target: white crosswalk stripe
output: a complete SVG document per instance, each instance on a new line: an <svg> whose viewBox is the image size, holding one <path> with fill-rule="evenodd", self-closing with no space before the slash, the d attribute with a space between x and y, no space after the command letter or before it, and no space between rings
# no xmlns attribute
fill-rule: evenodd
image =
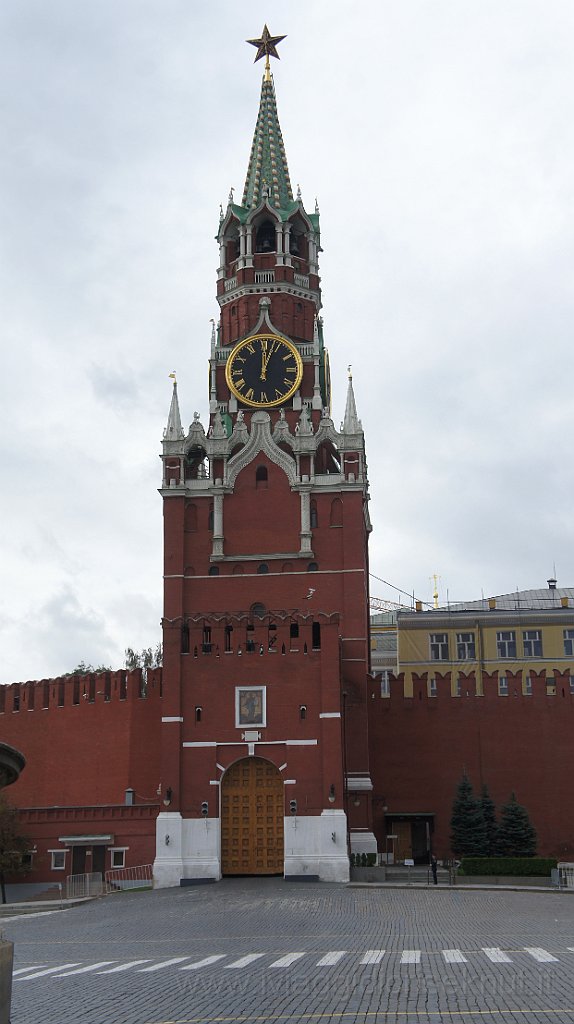
<svg viewBox="0 0 574 1024"><path fill-rule="evenodd" d="M150 958L145 958L131 961L96 973L101 974L111 974L123 972L139 965L150 962Z"/></svg>
<svg viewBox="0 0 574 1024"><path fill-rule="evenodd" d="M347 951L331 951L324 956L317 962L316 966L334 966L346 955Z"/></svg>
<svg viewBox="0 0 574 1024"><path fill-rule="evenodd" d="M317 961L311 951L290 952L277 957L277 953L248 953L228 963L221 962L232 959L228 953L210 954L196 961L189 955L172 957L168 959L141 958L127 961L107 960L90 963L74 962L48 966L39 963L15 968L13 974L14 984L49 977L64 978L78 976L123 974L129 971L140 973L153 973L176 966L180 971L197 971L217 964L221 969L241 970L261 961L266 969L288 969L294 967L306 957L312 959L316 968L337 966L346 957L351 966L358 964L375 967L382 964L384 957L398 958L400 965L416 965L421 963L422 957L439 956L448 964L465 964L475 957L485 957L494 965L516 964L515 953L526 954L539 964L560 963L560 957L542 947L525 947L513 950L513 957L499 947L483 947L479 950L463 951L459 948L416 950L401 949L387 950L378 949L360 950L334 950L326 952ZM574 946L565 948L562 952L563 958L574 951Z"/></svg>
<svg viewBox="0 0 574 1024"><path fill-rule="evenodd" d="M511 958L498 947L491 947L487 948L483 947L483 951L491 962L496 963L512 963Z"/></svg>
<svg viewBox="0 0 574 1024"><path fill-rule="evenodd" d="M73 963L61 964L57 966L38 971L34 973L19 977L15 979L18 982L27 981L53 974L67 968L71 968L79 966L79 962Z"/></svg>
<svg viewBox="0 0 574 1024"><path fill-rule="evenodd" d="M218 954L209 956L199 961L178 968L183 971L190 970L194 970L211 965L225 958L226 954Z"/></svg>
<svg viewBox="0 0 574 1024"><path fill-rule="evenodd" d="M404 964L416 964L420 963L421 957L421 951L417 950L404 950L401 955L400 962Z"/></svg>
<svg viewBox="0 0 574 1024"><path fill-rule="evenodd" d="M66 977L74 975L89 973L98 970L96 969L117 962L113 960L108 960L106 961L102 961L97 963L84 966L58 974L55 974L54 977Z"/></svg>
<svg viewBox="0 0 574 1024"><path fill-rule="evenodd" d="M175 957L150 966L148 967L139 969L137 973L143 973L154 972L176 964L181 963L190 958L187 956L183 956L179 957Z"/></svg>
<svg viewBox="0 0 574 1024"><path fill-rule="evenodd" d="M444 958L447 963L468 963L467 959L459 949L446 949L441 951Z"/></svg>
<svg viewBox="0 0 574 1024"><path fill-rule="evenodd" d="M292 964L306 955L304 952L289 953L268 965L272 968L282 968L291 966Z"/></svg>
<svg viewBox="0 0 574 1024"><path fill-rule="evenodd" d="M366 965L372 965L380 963L385 954L385 950L367 950L361 959L359 964Z"/></svg>
<svg viewBox="0 0 574 1024"><path fill-rule="evenodd" d="M531 955L537 962L558 962L558 958L542 948L538 947L526 947L525 951Z"/></svg>
<svg viewBox="0 0 574 1024"><path fill-rule="evenodd" d="M226 965L224 969L239 969L244 967L259 959L266 954L260 953L252 953L254 954L249 954L242 957L238 960L230 964Z"/></svg>

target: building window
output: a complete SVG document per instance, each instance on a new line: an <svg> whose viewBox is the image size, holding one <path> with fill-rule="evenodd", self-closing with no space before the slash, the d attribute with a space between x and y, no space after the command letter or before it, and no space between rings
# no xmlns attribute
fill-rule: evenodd
<svg viewBox="0 0 574 1024"><path fill-rule="evenodd" d="M457 633L457 658L460 660L475 660L475 636L473 632L464 632L462 633Z"/></svg>
<svg viewBox="0 0 574 1024"><path fill-rule="evenodd" d="M462 692L462 688L461 677L457 675L454 685L454 696L460 697Z"/></svg>
<svg viewBox="0 0 574 1024"><path fill-rule="evenodd" d="M211 631L211 627L207 625L203 627L202 646L202 654L210 654L212 650Z"/></svg>
<svg viewBox="0 0 574 1024"><path fill-rule="evenodd" d="M295 622L290 622L290 639L297 639L299 636L299 624Z"/></svg>
<svg viewBox="0 0 574 1024"><path fill-rule="evenodd" d="M267 467L263 465L259 465L256 470L256 488L267 488L268 484L268 474Z"/></svg>
<svg viewBox="0 0 574 1024"><path fill-rule="evenodd" d="M320 623L316 622L312 622L312 650L321 650L321 628Z"/></svg>
<svg viewBox="0 0 574 1024"><path fill-rule="evenodd" d="M208 575L211 576L217 576L220 574L220 570L219 566L215 565L211 565L208 571Z"/></svg>
<svg viewBox="0 0 574 1024"><path fill-rule="evenodd" d="M525 676L523 691L524 695L531 696L532 694L532 679L529 673Z"/></svg>
<svg viewBox="0 0 574 1024"><path fill-rule="evenodd" d="M24 872L30 872L33 868L33 861L34 851L28 851L22 855L21 866Z"/></svg>
<svg viewBox="0 0 574 1024"><path fill-rule="evenodd" d="M508 682L507 677L503 675L499 677L498 686L498 692L499 696L508 696Z"/></svg>
<svg viewBox="0 0 574 1024"><path fill-rule="evenodd" d="M427 686L427 691L428 697L437 697L437 681L435 677L431 677L428 681Z"/></svg>
<svg viewBox="0 0 574 1024"><path fill-rule="evenodd" d="M499 631L497 634L497 653L499 658L516 658L516 637L514 631Z"/></svg>
<svg viewBox="0 0 574 1024"><path fill-rule="evenodd" d="M116 849L111 849L111 865L112 869L120 869L125 867L125 858L126 850L123 848L118 848Z"/></svg>
<svg viewBox="0 0 574 1024"><path fill-rule="evenodd" d="M434 634L430 634L430 656L431 660L448 660L449 656L448 643L448 635L445 633L436 633Z"/></svg>
<svg viewBox="0 0 574 1024"><path fill-rule="evenodd" d="M313 499L310 506L310 525L312 529L318 528L318 518L317 503Z"/></svg>
<svg viewBox="0 0 574 1024"><path fill-rule="evenodd" d="M541 630L527 630L523 632L524 658L542 658L542 635Z"/></svg>
<svg viewBox="0 0 574 1024"><path fill-rule="evenodd" d="M565 656L570 657L574 656L574 629L563 629L564 653Z"/></svg>
<svg viewBox="0 0 574 1024"><path fill-rule="evenodd" d="M269 573L269 567L267 563L260 563L257 570L258 574L265 574Z"/></svg>
<svg viewBox="0 0 574 1024"><path fill-rule="evenodd" d="M318 563L314 562L310 562L307 567L307 571L310 572L314 572L318 571Z"/></svg>
<svg viewBox="0 0 574 1024"><path fill-rule="evenodd" d="M65 870L65 864L66 850L51 850L47 852L51 853L51 870Z"/></svg>

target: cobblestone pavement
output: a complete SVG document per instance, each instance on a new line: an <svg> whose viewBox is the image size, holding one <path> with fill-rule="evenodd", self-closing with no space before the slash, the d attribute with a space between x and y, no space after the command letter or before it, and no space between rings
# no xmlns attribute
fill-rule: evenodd
<svg viewBox="0 0 574 1024"><path fill-rule="evenodd" d="M16 942L12 1024L263 1024L328 1024L479 1024L574 1024L574 900L568 894L488 891L356 889L327 884L296 884L277 879L227 879L216 885L115 895L65 911L4 922L4 935Z"/></svg>

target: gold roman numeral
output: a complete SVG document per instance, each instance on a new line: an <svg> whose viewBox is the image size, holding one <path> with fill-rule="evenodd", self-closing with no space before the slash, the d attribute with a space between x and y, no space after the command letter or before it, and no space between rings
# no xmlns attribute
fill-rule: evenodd
<svg viewBox="0 0 574 1024"><path fill-rule="evenodd" d="M266 403L268 402L268 398L266 392L262 391L261 391L259 399L260 402L264 402Z"/></svg>
<svg viewBox="0 0 574 1024"><path fill-rule="evenodd" d="M248 342L245 347L247 348L247 349L251 354L255 354L255 349L252 343Z"/></svg>
<svg viewBox="0 0 574 1024"><path fill-rule="evenodd" d="M244 386L245 388L245 381L241 378L235 382L235 385L238 390L241 390Z"/></svg>
<svg viewBox="0 0 574 1024"><path fill-rule="evenodd" d="M253 388L249 388L245 394L245 398L248 400L253 400L254 395L254 391Z"/></svg>

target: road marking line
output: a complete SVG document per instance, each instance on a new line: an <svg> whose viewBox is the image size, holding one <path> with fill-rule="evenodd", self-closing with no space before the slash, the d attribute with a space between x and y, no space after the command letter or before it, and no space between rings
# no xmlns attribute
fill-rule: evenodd
<svg viewBox="0 0 574 1024"><path fill-rule="evenodd" d="M288 954L273 962L269 966L273 968L289 967L293 963L305 956L306 952L297 952Z"/></svg>
<svg viewBox="0 0 574 1024"><path fill-rule="evenodd" d="M457 949L446 949L441 951L444 958L447 963L468 963L467 958L463 954L461 950Z"/></svg>
<svg viewBox="0 0 574 1024"><path fill-rule="evenodd" d="M209 956L197 962L183 966L184 967L178 968L183 971L190 970L195 970L202 967L208 966L226 957L226 954L218 954Z"/></svg>
<svg viewBox="0 0 574 1024"><path fill-rule="evenodd" d="M360 961L360 964L367 965L371 965L380 963L382 959L385 954L385 950L367 950Z"/></svg>
<svg viewBox="0 0 574 1024"><path fill-rule="evenodd" d="M252 953L254 954L249 954L242 957L238 960L230 964L225 965L224 969L238 969L248 965L257 960L263 957L266 954L260 953Z"/></svg>
<svg viewBox="0 0 574 1024"><path fill-rule="evenodd" d="M122 972L141 964L150 962L150 958L134 960L106 970L97 972L100 974L106 974Z"/></svg>
<svg viewBox="0 0 574 1024"><path fill-rule="evenodd" d="M47 965L35 964L34 965L20 968L13 970L13 976L15 977L24 973L35 970L40 969Z"/></svg>
<svg viewBox="0 0 574 1024"><path fill-rule="evenodd" d="M85 974L96 970L97 968L106 966L117 961L112 960L108 960L85 966L72 970L67 971L53 976L58 977L67 977L72 975Z"/></svg>
<svg viewBox="0 0 574 1024"><path fill-rule="evenodd" d="M18 981L27 981L48 975L53 974L66 968L70 968L78 966L80 962L72 963L63 964L43 970L37 971L24 977L19 977L14 980Z"/></svg>
<svg viewBox="0 0 574 1024"><path fill-rule="evenodd" d="M511 958L498 947L492 947L488 948L482 947L483 951L491 962L496 963L512 963Z"/></svg>
<svg viewBox="0 0 574 1024"><path fill-rule="evenodd" d="M331 951L324 956L317 962L316 966L331 966L336 965L346 954L347 956L347 951Z"/></svg>
<svg viewBox="0 0 574 1024"><path fill-rule="evenodd" d="M404 950L401 955L400 963L405 964L415 964L420 963L421 957L421 951L417 950Z"/></svg>
<svg viewBox="0 0 574 1024"><path fill-rule="evenodd" d="M525 951L534 958L537 962L559 962L557 957L554 956L542 948L538 947L525 947Z"/></svg>
<svg viewBox="0 0 574 1024"><path fill-rule="evenodd" d="M183 956L181 957L176 957L145 968L140 969L138 973L154 972L177 963L181 963L185 960L190 958L187 956Z"/></svg>

